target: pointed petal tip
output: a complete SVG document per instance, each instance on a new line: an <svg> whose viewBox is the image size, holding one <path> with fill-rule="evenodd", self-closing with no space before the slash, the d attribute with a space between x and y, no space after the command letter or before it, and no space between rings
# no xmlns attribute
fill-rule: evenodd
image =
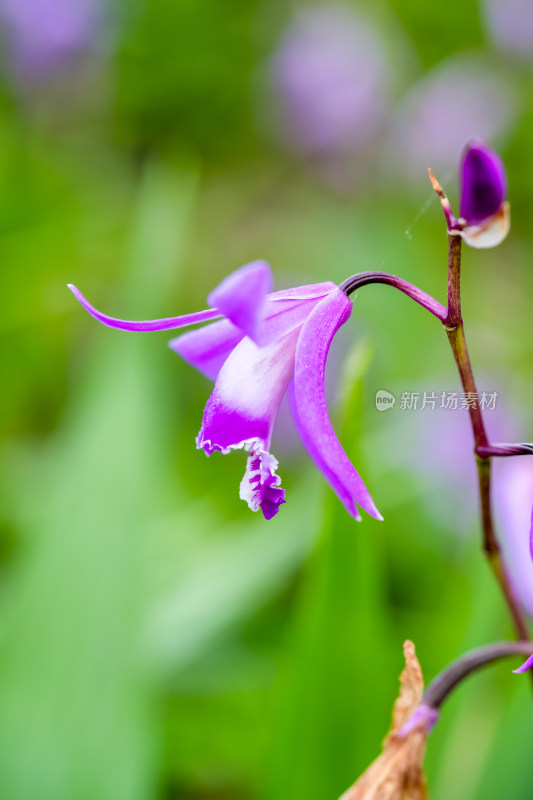
<svg viewBox="0 0 533 800"><path fill-rule="evenodd" d="M360 523L362 522L362 516L357 505L351 497L348 501L346 498L341 498L338 493L330 482L330 486L337 496L341 501L345 509L355 522Z"/></svg>
<svg viewBox="0 0 533 800"><path fill-rule="evenodd" d="M270 265L265 261L257 260L242 267L227 276L208 296L207 300L209 305L218 309L228 319L238 327L258 345L262 346L264 342L263 321L264 302L266 297L273 289L273 279Z"/></svg>
<svg viewBox="0 0 533 800"><path fill-rule="evenodd" d="M384 518L381 514L377 509L372 500L370 496L369 496L365 505L361 505L359 499L354 499L353 503L357 511L357 516L345 505L347 509L357 522L361 522L363 518L361 514L359 513L359 509L355 502L357 502L362 509L372 518L379 522L383 522Z"/></svg>
<svg viewBox="0 0 533 800"><path fill-rule="evenodd" d="M381 514L377 508L371 495L367 490L362 496L354 499L363 510L372 518L379 522L383 522L384 518Z"/></svg>
<svg viewBox="0 0 533 800"><path fill-rule="evenodd" d="M514 674L521 674L527 671L532 667L533 667L533 655L530 655L522 665L513 671Z"/></svg>
<svg viewBox="0 0 533 800"><path fill-rule="evenodd" d="M294 378L291 394L291 402L294 420L302 441L310 456L322 473L350 515L357 520L361 519L358 506L377 519L381 518L367 489L339 442L328 415L324 385L326 361L332 340L339 327L349 318L352 307L351 301L339 288L321 300L310 313L303 325L297 345Z"/></svg>
<svg viewBox="0 0 533 800"><path fill-rule="evenodd" d="M209 309L175 317L140 321L128 320L112 317L97 310L73 284L66 284L72 293L85 310L96 320L109 327L116 329L129 331L152 332L184 327L190 325L213 320L221 316L217 309Z"/></svg>
<svg viewBox="0 0 533 800"><path fill-rule="evenodd" d="M78 301L83 305L84 305L84 301L85 299L80 291L74 284L69 283L68 282L67 287Z"/></svg>

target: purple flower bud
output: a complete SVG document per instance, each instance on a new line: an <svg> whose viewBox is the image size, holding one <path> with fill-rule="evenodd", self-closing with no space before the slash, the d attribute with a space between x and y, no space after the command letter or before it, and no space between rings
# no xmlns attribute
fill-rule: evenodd
<svg viewBox="0 0 533 800"><path fill-rule="evenodd" d="M505 168L498 155L479 140L474 140L465 148L461 161L459 180L461 189L460 212L462 228L458 229L454 226L469 246L481 249L489 248L499 245L506 237L510 228L510 206L506 200L507 190L507 182Z"/></svg>
<svg viewBox="0 0 533 800"><path fill-rule="evenodd" d="M501 159L496 153L479 140L475 140L465 148L462 158L459 177L461 190L460 215L470 225L478 225L497 214L506 198L507 192L507 182L505 168Z"/></svg>

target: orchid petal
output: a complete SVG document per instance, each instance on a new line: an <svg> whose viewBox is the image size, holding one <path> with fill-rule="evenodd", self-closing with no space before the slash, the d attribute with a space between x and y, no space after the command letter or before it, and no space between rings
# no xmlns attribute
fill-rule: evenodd
<svg viewBox="0 0 533 800"><path fill-rule="evenodd" d="M349 318L353 303L340 289L321 300L311 312L302 327L296 351L293 396L293 411L296 425L303 442L311 457L328 481L349 513L356 519L361 519L356 503L377 519L382 519L366 487L345 453L336 436L328 416L324 384L326 360L331 342L338 329Z"/></svg>
<svg viewBox="0 0 533 800"><path fill-rule="evenodd" d="M181 335L169 341L168 345L186 361L212 380L215 380L222 366L232 351L244 337L243 332L228 320L223 319L195 330Z"/></svg>
<svg viewBox="0 0 533 800"><path fill-rule="evenodd" d="M499 245L507 236L509 232L511 223L510 214L510 206L508 202L504 202L497 213L487 219L482 223L478 225L468 225L461 231L457 232L469 246L478 249L488 249Z"/></svg>
<svg viewBox="0 0 533 800"><path fill-rule="evenodd" d="M267 300L279 301L282 300L303 300L320 299L338 288L336 284L330 281L314 284L310 284L277 291L267 296Z"/></svg>
<svg viewBox="0 0 533 800"><path fill-rule="evenodd" d="M527 659L520 667L512 671L516 674L521 674L533 667L533 655L532 655L527 658Z"/></svg>
<svg viewBox="0 0 533 800"><path fill-rule="evenodd" d="M463 156L460 171L461 196L460 207L460 216L466 220L468 225L478 225L497 213L506 197L507 191L507 183L505 167L499 156L481 141L473 141L466 149Z"/></svg>
<svg viewBox="0 0 533 800"><path fill-rule="evenodd" d="M255 261L241 268L227 276L208 296L208 304L216 308L247 335L258 344L262 343L263 306L267 294L272 290L273 282L270 266L264 261Z"/></svg>
<svg viewBox="0 0 533 800"><path fill-rule="evenodd" d="M203 448L208 456L217 450L226 453L233 449L244 449L250 452L244 477L241 483L240 495L254 512L261 508L266 520L271 519L278 511L281 504L285 502L285 492L280 486L281 481L276 472L278 462L268 451L278 408L294 369L294 357L299 331L299 326L278 341L263 348L259 347L246 336L234 349L221 368L212 394L205 408L201 429L196 441L198 448Z"/></svg>
<svg viewBox="0 0 533 800"><path fill-rule="evenodd" d="M243 333L228 320L220 320L197 330L185 333L171 340L168 345L186 360L209 378L215 380L221 367L233 349L243 337ZM316 302L327 294L337 290L335 284L329 282L321 284L273 293L267 297L264 304L263 345L277 341L303 323Z"/></svg>
<svg viewBox="0 0 533 800"><path fill-rule="evenodd" d="M286 502L285 497L285 490L280 487L281 479L276 473L278 461L272 454L260 448L255 448L248 458L246 470L240 486L240 498L246 501L253 512L261 509L267 522L278 513L280 505Z"/></svg>
<svg viewBox="0 0 533 800"><path fill-rule="evenodd" d="M327 283L281 291L268 295L265 302L265 321L263 331L263 344L269 344L278 340L305 321L313 307L324 297L339 289L335 284L328 282Z"/></svg>
<svg viewBox="0 0 533 800"><path fill-rule="evenodd" d="M212 320L221 316L220 311L215 308L175 317L143 321L134 321L115 318L104 314L92 306L74 285L68 283L68 287L76 298L89 314L103 324L112 328L130 331L141 331L145 332L158 331L182 327Z"/></svg>
<svg viewBox="0 0 533 800"><path fill-rule="evenodd" d="M278 341L261 349L246 336L232 351L219 372L215 386L205 408L201 429L197 439L197 448L203 448L208 455L217 450L227 454L232 448L250 448L260 445L263 449L268 450L278 408L294 369L294 357L299 331L298 327Z"/></svg>

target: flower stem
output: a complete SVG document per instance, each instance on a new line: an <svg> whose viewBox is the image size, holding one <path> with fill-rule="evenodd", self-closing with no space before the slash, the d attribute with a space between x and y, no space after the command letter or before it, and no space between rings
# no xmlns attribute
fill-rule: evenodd
<svg viewBox="0 0 533 800"><path fill-rule="evenodd" d="M500 659L517 655L526 656L533 653L533 645L529 642L500 642L475 649L462 656L447 667L432 680L423 695L422 703L434 709L438 709L454 688L472 673Z"/></svg>
<svg viewBox="0 0 533 800"><path fill-rule="evenodd" d="M404 293L439 319L445 327L459 373L463 389L475 402L467 403L474 440L474 448L477 464L484 551L511 614L518 638L525 641L530 639L524 616L513 590L494 527L491 504L491 457L497 455L514 455L531 453L530 445L506 446L492 446L488 440L481 408L477 401L478 395L465 336L461 308L461 257L462 239L457 232L461 224L456 220L456 225L449 230L448 285L448 308L445 307L428 294L407 281L385 272L373 271L358 273L345 280L339 288L348 295L365 285L379 283L389 285ZM445 195L438 185L443 200Z"/></svg>
<svg viewBox="0 0 533 800"><path fill-rule="evenodd" d="M448 337L460 376L464 392L474 399L478 397L476 385L471 366L464 330L464 326L462 320L452 328L448 327L448 321L444 322ZM488 446L488 439L481 410L477 401L468 404L468 409L475 442L475 448Z"/></svg>
<svg viewBox="0 0 533 800"><path fill-rule="evenodd" d="M462 239L452 227L449 232L448 282L448 307L446 308L431 296L409 282L388 273L377 271L362 272L352 276L344 281L339 288L348 295L365 285L376 283L389 285L404 293L439 319L445 327L459 373L463 389L475 402L467 403L474 440L474 449L477 465L484 552L509 609L519 640L529 641L530 637L523 613L514 592L498 541L493 520L491 502L491 457L498 455L514 455L531 453L530 445L506 446L492 446L488 440L481 408L477 401L478 395L467 346L461 309L461 259Z"/></svg>
<svg viewBox="0 0 533 800"><path fill-rule="evenodd" d="M483 549L510 611L518 638L522 640L529 640L529 635L524 616L513 590L506 566L504 562L494 526L491 504L491 451L479 402L469 403L469 411L474 440L477 467L483 538ZM461 310L460 272L461 268L461 251L462 239L451 231L449 235L448 312L444 324L460 376L464 392L474 398L478 397L465 336Z"/></svg>
<svg viewBox="0 0 533 800"><path fill-rule="evenodd" d="M392 286L408 296L435 316L443 323L447 314L447 309L430 295L420 289L414 285L398 277L385 272L375 271L369 271L356 274L347 279L340 284L339 288L349 296L358 289L365 285L378 283Z"/></svg>
<svg viewBox="0 0 533 800"><path fill-rule="evenodd" d="M477 448L477 454L480 458L497 457L505 457L523 455L533 455L533 443L503 444L497 443L486 446L481 446Z"/></svg>
<svg viewBox="0 0 533 800"><path fill-rule="evenodd" d="M449 240L448 263L448 304L447 315L444 323L447 328L453 329L462 326L461 297L460 283L461 273L461 259L462 239L451 231L449 231L448 236Z"/></svg>

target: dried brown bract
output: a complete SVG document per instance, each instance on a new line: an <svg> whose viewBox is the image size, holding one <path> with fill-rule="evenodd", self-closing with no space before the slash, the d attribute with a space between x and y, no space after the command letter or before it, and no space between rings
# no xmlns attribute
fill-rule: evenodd
<svg viewBox="0 0 533 800"><path fill-rule="evenodd" d="M368 768L351 788L344 793L339 800L428 800L426 781L422 765L428 732L426 720L421 716L420 721L407 731L400 731L412 714L420 705L424 688L421 668L416 656L414 644L407 640L404 644L405 667L400 677L400 692L393 708L392 727L384 742L383 752Z"/></svg>

